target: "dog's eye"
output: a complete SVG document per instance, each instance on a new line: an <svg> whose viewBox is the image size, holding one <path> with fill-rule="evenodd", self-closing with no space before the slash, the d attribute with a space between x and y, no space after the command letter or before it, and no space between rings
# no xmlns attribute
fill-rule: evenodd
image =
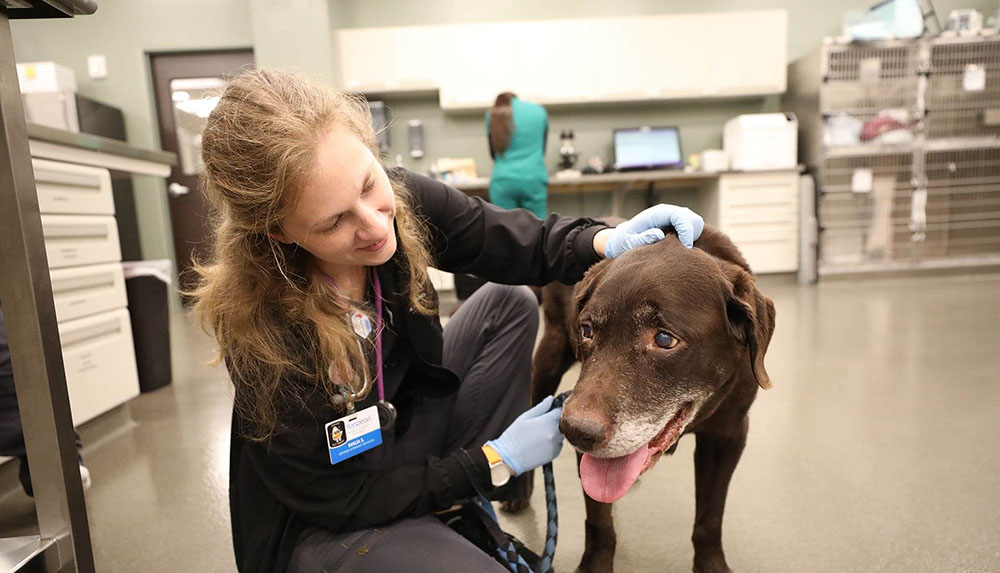
<svg viewBox="0 0 1000 573"><path fill-rule="evenodd" d="M666 349L673 349L679 342L674 336L669 333L664 331L659 331L654 337L656 344L660 347Z"/></svg>
<svg viewBox="0 0 1000 573"><path fill-rule="evenodd" d="M587 324L583 324L581 327L581 334L582 338L587 339L591 339L593 335L592 329L591 325Z"/></svg>

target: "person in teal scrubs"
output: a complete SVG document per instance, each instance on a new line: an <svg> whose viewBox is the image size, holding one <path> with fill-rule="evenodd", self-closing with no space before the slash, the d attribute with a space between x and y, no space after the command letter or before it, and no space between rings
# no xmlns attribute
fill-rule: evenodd
<svg viewBox="0 0 1000 573"><path fill-rule="evenodd" d="M547 193L549 177L544 160L548 130L548 116L544 107L521 99L512 93L506 92L497 96L494 107L486 113L486 127L491 156L494 162L489 191L490 202L505 209L522 208L528 209L541 219L547 216Z"/></svg>

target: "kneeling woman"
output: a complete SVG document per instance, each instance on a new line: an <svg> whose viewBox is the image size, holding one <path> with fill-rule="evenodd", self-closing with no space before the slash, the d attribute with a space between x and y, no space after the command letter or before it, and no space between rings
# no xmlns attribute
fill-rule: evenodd
<svg viewBox="0 0 1000 573"><path fill-rule="evenodd" d="M235 388L230 461L230 501L236 561L241 571L380 571L503 570L498 563L432 516L475 493L475 487L492 492L491 464L516 476L550 461L560 452L559 409L549 411L550 400L528 411L531 354L538 327L537 302L526 287L516 285L577 281L597 259L663 236L656 226L674 225L691 242L701 230L701 219L688 210L664 205L627 229L610 229L590 219L553 216L540 220L526 210L503 211L432 180L401 170L387 170L378 159L376 138L364 103L294 75L254 70L230 80L203 133L204 191L218 214L212 260L197 267L201 279L193 294L196 314L215 337ZM427 271L429 265L448 271L470 273L495 281L472 296L442 331Z"/></svg>

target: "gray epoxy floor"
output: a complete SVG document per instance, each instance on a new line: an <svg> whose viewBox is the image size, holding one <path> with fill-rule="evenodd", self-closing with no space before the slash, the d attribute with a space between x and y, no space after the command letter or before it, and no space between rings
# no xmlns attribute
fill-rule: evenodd
<svg viewBox="0 0 1000 573"><path fill-rule="evenodd" d="M730 566L739 571L1000 571L1000 379L1000 274L825 283L804 289L783 278L762 278L761 289L775 300L778 312L776 332L766 362L775 388L760 393L753 409L748 447L732 481L724 526L724 542ZM224 372L202 365L211 355L211 341L179 315L173 322L175 384L137 399L125 410L84 429L85 455L95 483L86 496L99 571L233 571L229 533L226 485L230 393ZM664 458L616 506L619 546L616 562L617 571L690 571L693 552L689 541L694 511L693 438L685 437L673 458ZM561 521L556 570L572 571L583 551L583 504L570 447L555 463ZM0 499L0 534L30 531L33 512L30 500L10 488ZM544 507L540 486L531 510L517 516L503 516L504 526L537 549L543 541ZM569 388L578 370L572 369L563 380Z"/></svg>

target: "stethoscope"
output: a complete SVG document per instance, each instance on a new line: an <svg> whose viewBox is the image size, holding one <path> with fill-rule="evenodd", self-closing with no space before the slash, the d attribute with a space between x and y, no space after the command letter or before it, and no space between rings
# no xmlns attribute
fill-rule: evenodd
<svg viewBox="0 0 1000 573"><path fill-rule="evenodd" d="M382 340L383 320L382 321L383 307L380 279L376 269L372 267L371 271L375 293L376 318L375 331L375 345L376 357L375 361L376 377L376 383L379 400L376 404L381 428L386 431L394 425L397 415L397 411L394 405L385 399L383 371ZM354 413L355 409L354 403L364 399L370 391L371 385L371 376L365 377L361 390L352 393L344 383L338 384L341 394L346 402L348 415ZM360 332L355 326L355 332L359 337L367 338L367 334ZM328 369L328 377L334 378L332 363ZM336 288L336 283L327 275L326 280Z"/></svg>

